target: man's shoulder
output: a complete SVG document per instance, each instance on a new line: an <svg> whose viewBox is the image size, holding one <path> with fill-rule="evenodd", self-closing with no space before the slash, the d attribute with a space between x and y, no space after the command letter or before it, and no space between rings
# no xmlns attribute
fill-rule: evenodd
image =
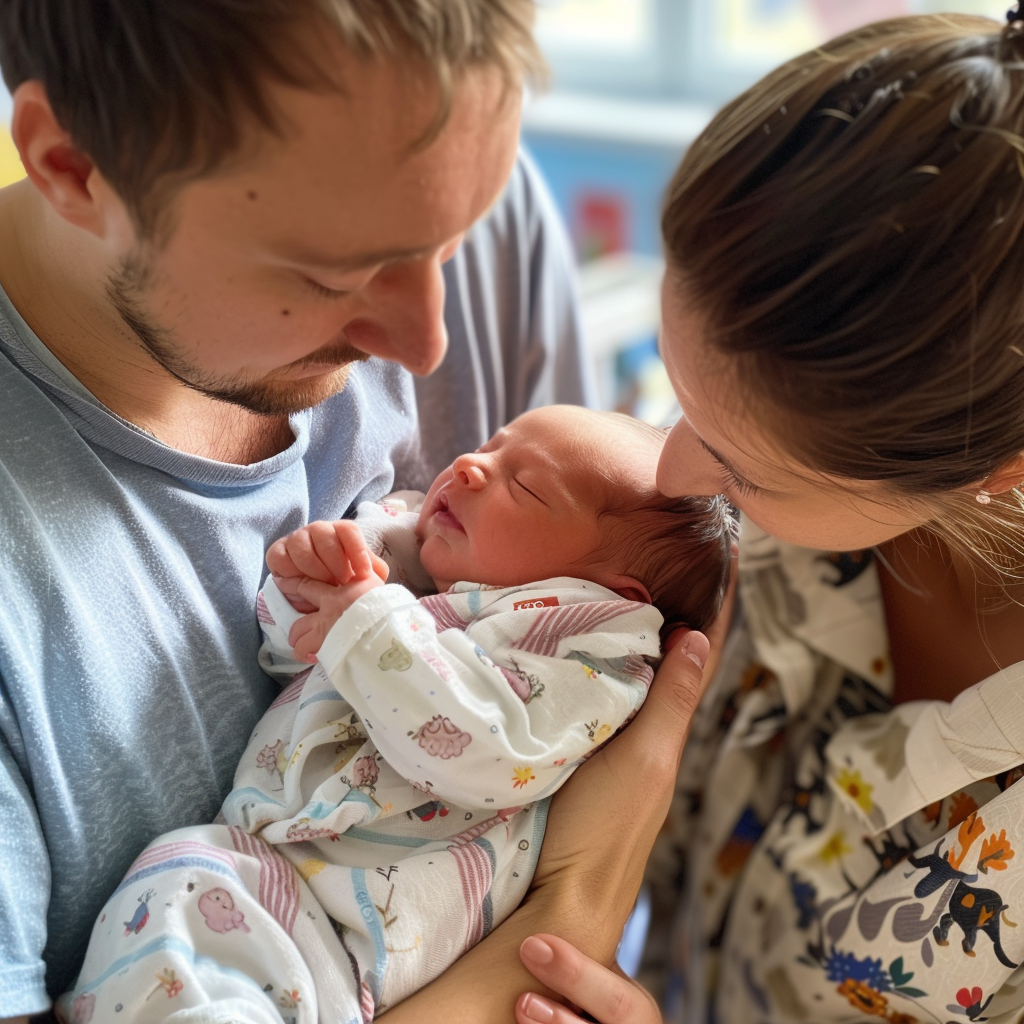
<svg viewBox="0 0 1024 1024"><path fill-rule="evenodd" d="M465 250L469 255L501 262L513 258L523 258L547 235L555 235L562 242L562 227L554 202L540 173L528 154L520 149L505 187L498 201L486 216L476 223L468 234Z"/></svg>

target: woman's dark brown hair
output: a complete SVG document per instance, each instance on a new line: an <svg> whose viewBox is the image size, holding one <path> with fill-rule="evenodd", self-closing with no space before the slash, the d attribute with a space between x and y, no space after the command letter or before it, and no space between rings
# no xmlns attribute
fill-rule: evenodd
<svg viewBox="0 0 1024 1024"><path fill-rule="evenodd" d="M788 451L811 469L850 479L887 481L895 498L922 499L938 518L985 531L1000 519L1019 536L1024 528L1017 491L985 508L987 526L980 526L965 487L976 484L1024 448L1024 43L1020 28L976 17L935 15L890 20L852 32L785 64L725 108L691 147L669 188L662 222L671 279L681 299L702 316L711 348L732 357L740 392Z"/></svg>

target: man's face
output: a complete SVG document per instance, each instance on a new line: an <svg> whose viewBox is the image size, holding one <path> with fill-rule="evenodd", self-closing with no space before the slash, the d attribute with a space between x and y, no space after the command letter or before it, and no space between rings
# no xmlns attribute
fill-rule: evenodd
<svg viewBox="0 0 1024 1024"><path fill-rule="evenodd" d="M163 368L196 389L262 413L279 415L313 405L343 387L351 361L373 356L394 360L418 375L437 367L446 350L441 264L453 254L465 232L499 196L515 158L520 100L493 69L472 70L456 83L451 115L439 136L426 147L414 148L436 113L436 95L425 79L378 62L360 61L345 80L345 92L316 93L279 86L271 87L287 130L282 138L263 133L251 155L183 188L172 202L169 239L159 247L144 242L124 254L106 289L119 313Z"/></svg>
<svg viewBox="0 0 1024 1024"><path fill-rule="evenodd" d="M613 489L653 490L659 448L637 443L634 433L609 416L574 407L556 406L528 412L500 431L476 452L461 456L435 480L426 496L417 527L423 566L443 591L459 580L509 587L567 574L600 582L606 572L615 572L604 554L606 537L600 516Z"/></svg>

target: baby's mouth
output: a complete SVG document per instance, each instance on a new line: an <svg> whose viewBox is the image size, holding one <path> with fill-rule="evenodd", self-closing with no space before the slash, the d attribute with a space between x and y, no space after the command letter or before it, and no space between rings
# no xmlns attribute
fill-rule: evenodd
<svg viewBox="0 0 1024 1024"><path fill-rule="evenodd" d="M437 507L434 513L434 517L443 525L464 532L464 528L455 514L451 511L447 495L443 491L438 495L437 502Z"/></svg>

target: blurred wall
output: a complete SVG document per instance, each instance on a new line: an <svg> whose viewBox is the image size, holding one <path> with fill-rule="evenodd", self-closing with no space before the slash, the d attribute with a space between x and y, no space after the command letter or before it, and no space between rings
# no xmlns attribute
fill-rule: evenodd
<svg viewBox="0 0 1024 1024"><path fill-rule="evenodd" d="M10 96L0 83L0 187L17 180L24 176L24 171L7 129L9 123L11 108Z"/></svg>

